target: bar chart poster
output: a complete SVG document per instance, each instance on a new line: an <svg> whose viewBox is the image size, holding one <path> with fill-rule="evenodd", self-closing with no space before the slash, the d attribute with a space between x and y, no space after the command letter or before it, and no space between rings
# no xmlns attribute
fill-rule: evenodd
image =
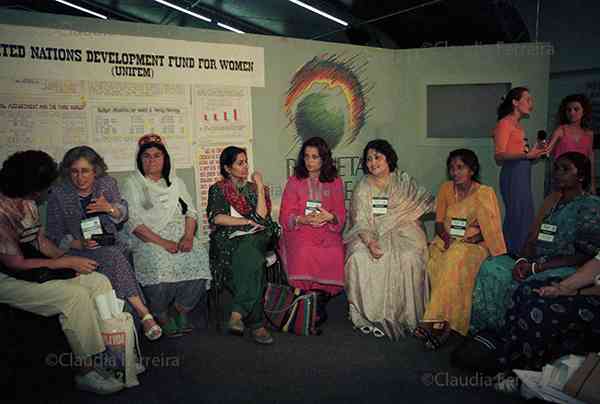
<svg viewBox="0 0 600 404"><path fill-rule="evenodd" d="M202 86L195 86L193 92L194 118L193 122L195 129L196 141L201 142L208 140L212 141L227 142L246 141L252 139L251 96L249 87Z"/></svg>

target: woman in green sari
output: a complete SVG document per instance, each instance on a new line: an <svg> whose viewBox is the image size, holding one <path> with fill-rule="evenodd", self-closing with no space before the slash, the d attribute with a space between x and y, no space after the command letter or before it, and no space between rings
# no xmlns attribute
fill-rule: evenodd
<svg viewBox="0 0 600 404"><path fill-rule="evenodd" d="M562 155L555 163L554 180L559 191L549 195L545 200L523 250L518 258L514 259L507 255L489 258L481 266L474 289L470 332L475 333L484 329L501 329L504 325L504 316L510 304L512 294L522 282L527 282L555 277L565 278L575 272L577 268L592 258L600 247L600 198L586 193L591 181L589 159L580 153L570 152Z"/></svg>
<svg viewBox="0 0 600 404"><path fill-rule="evenodd" d="M228 324L228 329L232 334L243 335L245 327L249 328L255 341L260 344L273 344L273 338L264 326L263 304L265 255L278 226L270 218L271 204L267 189L263 183L262 175L257 171L252 174L252 182L248 182L248 164L246 150L234 146L230 146L224 149L220 157L220 169L223 179L210 187L207 210L208 219L213 229L210 236L210 261L215 283L222 282L233 294L232 311ZM235 235L239 231L248 233Z"/></svg>

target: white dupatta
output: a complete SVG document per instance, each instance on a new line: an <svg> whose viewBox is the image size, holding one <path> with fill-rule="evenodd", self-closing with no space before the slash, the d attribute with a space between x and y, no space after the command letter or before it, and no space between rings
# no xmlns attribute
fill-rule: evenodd
<svg viewBox="0 0 600 404"><path fill-rule="evenodd" d="M197 213L192 201L191 197L184 184L179 178L174 175L170 177L171 182L171 186L167 187L164 178L157 182L148 179L137 171L127 178L124 184L123 193L129 204L129 211L130 215L128 225L129 231L132 232L140 225L144 225L148 227L153 231L157 233L161 231L176 215L181 214L181 208L179 204L179 197L187 204L188 208L187 216L192 216L196 217Z"/></svg>

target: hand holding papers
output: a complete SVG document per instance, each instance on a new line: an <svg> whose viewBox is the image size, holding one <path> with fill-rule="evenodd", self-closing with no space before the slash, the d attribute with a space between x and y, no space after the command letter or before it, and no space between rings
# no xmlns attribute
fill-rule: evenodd
<svg viewBox="0 0 600 404"><path fill-rule="evenodd" d="M247 235L256 233L262 231L265 227L259 224L255 225L250 229L246 231L242 230L238 230L229 235L229 239L233 239L233 238Z"/></svg>

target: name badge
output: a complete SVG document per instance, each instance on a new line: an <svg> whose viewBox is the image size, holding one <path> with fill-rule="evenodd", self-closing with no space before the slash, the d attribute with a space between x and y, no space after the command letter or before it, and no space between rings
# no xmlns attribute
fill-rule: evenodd
<svg viewBox="0 0 600 404"><path fill-rule="evenodd" d="M557 226L545 223L543 223L540 228L538 236L538 240L548 242L553 242L555 237L555 234L557 230Z"/></svg>
<svg viewBox="0 0 600 404"><path fill-rule="evenodd" d="M322 207L322 205L321 201L315 200L309 200L306 202L305 211L304 215L308 215L312 213L317 211L318 209Z"/></svg>
<svg viewBox="0 0 600 404"><path fill-rule="evenodd" d="M387 214L388 204L388 198L386 197L375 197L373 198L372 199L372 213L375 215L383 215Z"/></svg>
<svg viewBox="0 0 600 404"><path fill-rule="evenodd" d="M93 235L103 235L102 226L99 218L100 217L96 216L91 218L85 219L81 221L81 228L83 235L84 239L91 239Z"/></svg>
<svg viewBox="0 0 600 404"><path fill-rule="evenodd" d="M242 218L243 216L238 212L237 211L232 205L230 208L230 216L238 218Z"/></svg>
<svg viewBox="0 0 600 404"><path fill-rule="evenodd" d="M466 232L467 224L467 220L462 218L452 218L451 220L450 235L454 237L464 237L464 236Z"/></svg>

